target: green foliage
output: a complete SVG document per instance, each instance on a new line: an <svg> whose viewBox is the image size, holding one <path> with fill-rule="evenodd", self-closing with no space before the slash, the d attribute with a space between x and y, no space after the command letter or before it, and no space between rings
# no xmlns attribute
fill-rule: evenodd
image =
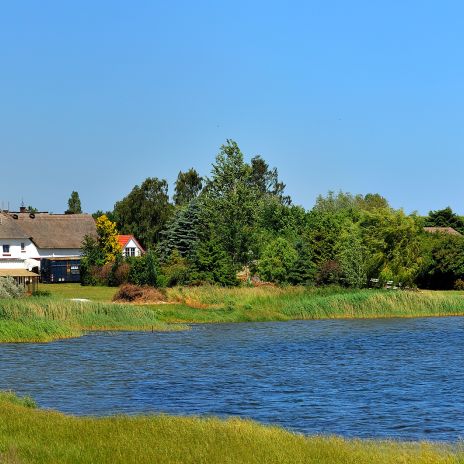
<svg viewBox="0 0 464 464"><path fill-rule="evenodd" d="M13 298L19 298L25 295L25 291L24 287L16 283L16 281L11 277L0 277L0 299Z"/></svg>
<svg viewBox="0 0 464 464"><path fill-rule="evenodd" d="M464 237L442 233L435 233L433 234L424 234L421 241L423 257L423 264L418 281L421 287L433 289L454 289L457 281L464 278Z"/></svg>
<svg viewBox="0 0 464 464"><path fill-rule="evenodd" d="M284 283L288 282L290 273L298 259L298 254L294 247L284 238L280 237L273 241L265 248L258 266L258 270L261 278L266 281L280 283Z"/></svg>
<svg viewBox="0 0 464 464"><path fill-rule="evenodd" d="M190 281L195 282L218 284L224 286L237 285L236 269L230 257L219 241L214 239L204 241L200 242L192 258L192 266L190 274Z"/></svg>
<svg viewBox="0 0 464 464"><path fill-rule="evenodd" d="M201 191L203 182L203 180L195 169L191 168L186 172L179 172L175 185L175 192L173 198L175 205L178 206L186 205L187 204L196 198Z"/></svg>
<svg viewBox="0 0 464 464"><path fill-rule="evenodd" d="M188 205L178 208L172 219L168 223L165 230L161 234L162 239L158 246L161 261L165 261L169 259L173 252L177 252L183 257L187 258L191 256L199 239L201 233L200 212L200 206L198 201L191 201Z"/></svg>
<svg viewBox="0 0 464 464"><path fill-rule="evenodd" d="M68 200L68 208L65 213L68 214L81 214L82 210L81 203L79 195L77 191L73 191L71 194L70 198Z"/></svg>
<svg viewBox="0 0 464 464"><path fill-rule="evenodd" d="M454 213L450 207L443 208L445 209L434 211L430 211L428 217L425 218L425 226L434 227L451 227L462 234L464 234L464 220L460 217Z"/></svg>
<svg viewBox="0 0 464 464"><path fill-rule="evenodd" d="M360 230L358 226L353 224L350 228L342 232L338 246L338 261L340 264L343 277L342 280L347 286L357 288L362 288L367 285L368 265L368 249L363 243Z"/></svg>
<svg viewBox="0 0 464 464"><path fill-rule="evenodd" d="M160 269L158 261L155 252L152 250L148 250L148 252L139 257L133 257L127 258L127 261L130 266L128 281L133 284L141 286L146 285L155 287L159 285Z"/></svg>
<svg viewBox="0 0 464 464"><path fill-rule="evenodd" d="M169 286L182 285L188 283L190 278L189 273L189 264L187 260L181 255L179 251L175 249L171 254L168 260L163 264L161 268L161 272L164 278L164 286Z"/></svg>
<svg viewBox="0 0 464 464"><path fill-rule="evenodd" d="M161 232L172 215L174 207L169 203L168 188L167 180L160 180L156 178L147 178L140 186L136 185L128 195L123 199L115 204L114 213L120 232L124 234L133 234L145 249L155 245L159 241Z"/></svg>

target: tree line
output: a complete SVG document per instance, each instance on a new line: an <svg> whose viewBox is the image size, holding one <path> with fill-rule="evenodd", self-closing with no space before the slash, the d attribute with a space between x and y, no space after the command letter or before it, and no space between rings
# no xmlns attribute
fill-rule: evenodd
<svg viewBox="0 0 464 464"><path fill-rule="evenodd" d="M464 220L449 208L430 212L426 218L395 209L379 194L354 195L342 192L319 195L311 211L293 204L275 168L271 168L261 156L254 156L248 163L236 142L228 139L217 155L209 177L202 178L194 168L178 174L171 202L167 180L150 177L135 187L108 212L96 211L99 239L86 238L82 267L84 283L104 283L116 285L125 281L162 286L166 285L212 283L226 286L239 284L237 275L246 276L245 280L301 285L326 285L331 284L360 288L373 284L381 286L390 283L397 286L445 289L464 288ZM116 230L122 234L133 234L148 252L142 257L123 259L114 240ZM452 234L446 229L423 229L427 227L452 228L458 233Z"/></svg>

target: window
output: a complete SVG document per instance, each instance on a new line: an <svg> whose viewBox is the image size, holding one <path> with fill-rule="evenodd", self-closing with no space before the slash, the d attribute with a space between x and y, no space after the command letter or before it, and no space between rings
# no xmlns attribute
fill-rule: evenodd
<svg viewBox="0 0 464 464"><path fill-rule="evenodd" d="M124 251L124 255L127 257L132 256L136 256L135 249L136 251L135 247L127 247Z"/></svg>
<svg viewBox="0 0 464 464"><path fill-rule="evenodd" d="M9 255L10 253L10 245L8 244L4 244L3 247L3 254L5 255Z"/></svg>
<svg viewBox="0 0 464 464"><path fill-rule="evenodd" d="M25 252L26 251L25 248L25 244L23 241L21 244L21 252Z"/></svg>

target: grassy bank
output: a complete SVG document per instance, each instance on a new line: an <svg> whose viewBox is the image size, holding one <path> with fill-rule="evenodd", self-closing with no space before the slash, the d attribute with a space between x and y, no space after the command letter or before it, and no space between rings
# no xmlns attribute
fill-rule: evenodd
<svg viewBox="0 0 464 464"><path fill-rule="evenodd" d="M44 342L57 339L74 337L82 335L85 331L96 330L153 330L160 331L181 329L186 327L174 325L169 325L159 320L153 310L147 307L143 307L95 302L73 302L57 298L40 297L19 299L0 300L0 342L18 342L27 341Z"/></svg>
<svg viewBox="0 0 464 464"><path fill-rule="evenodd" d="M210 287L197 287L195 288L176 288L168 290L168 299L182 304L175 306L152 307L160 320L183 322L229 322L310 319L349 318L418 317L464 315L464 292L457 292L362 290L349 290L336 288L306 289L301 287L279 288L270 287L225 289Z"/></svg>
<svg viewBox="0 0 464 464"><path fill-rule="evenodd" d="M299 287L222 288L209 286L188 288L180 287L166 290L167 304L140 305L132 304L113 304L109 302L117 289L102 287L82 287L77 284L42 285L42 289L50 292L52 296L0 301L0 342L29 341L49 341L54 339L78 336L89 330L172 330L180 327L167 324L178 323L207 323L261 321L282 321L298 319L412 317L464 315L464 292L360 290L349 290L337 288L314 289ZM91 302L72 302L68 298L91 298Z"/></svg>
<svg viewBox="0 0 464 464"><path fill-rule="evenodd" d="M0 393L0 462L4 464L97 463L139 463L185 463L222 463L337 464L452 464L464 462L464 456L442 446L425 443L406 444L394 442L347 440L336 437L307 437L288 432L276 427L266 427L250 421L232 419L224 421L212 418L205 419L162 416L97 418L77 418L52 411L35 409L31 401Z"/></svg>

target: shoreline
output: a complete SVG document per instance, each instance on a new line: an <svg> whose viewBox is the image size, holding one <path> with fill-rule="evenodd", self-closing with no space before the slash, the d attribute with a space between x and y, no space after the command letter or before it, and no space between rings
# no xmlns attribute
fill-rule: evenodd
<svg viewBox="0 0 464 464"><path fill-rule="evenodd" d="M0 300L0 343L10 343L47 342L81 336L90 331L158 331L187 330L189 324L290 321L295 320L321 320L334 319L338 320L431 317L464 317L464 292L417 292L373 290L346 291L342 289L307 289L300 287L260 289L250 288L227 289L212 287L180 288L167 290L168 303L163 304L109 303L108 289L104 288L107 301L69 301L66 296L55 293L48 297L33 297L10 300ZM88 289L76 286L70 289L76 298L86 296L90 289L98 297L98 288Z"/></svg>
<svg viewBox="0 0 464 464"><path fill-rule="evenodd" d="M11 463L85 462L114 463L195 463L285 463L304 462L310 464L349 463L366 464L370 463L389 464L400 462L404 464L449 464L461 462L464 457L457 444L437 442L405 442L388 439L354 439L323 435L309 436L289 431L280 427L239 418L220 419L215 417L152 415L129 416L125 415L98 417L86 416L78 417L51 410L37 408L31 398L20 398L10 392L0 392L0 415L2 422L0 429L0 462Z"/></svg>

